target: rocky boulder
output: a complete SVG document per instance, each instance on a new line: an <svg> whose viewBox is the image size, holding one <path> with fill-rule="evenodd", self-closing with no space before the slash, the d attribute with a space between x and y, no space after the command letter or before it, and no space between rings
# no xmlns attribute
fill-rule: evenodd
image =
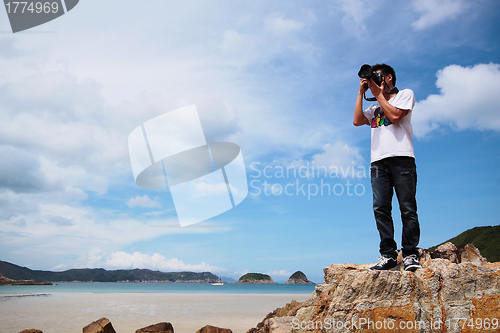
<svg viewBox="0 0 500 333"><path fill-rule="evenodd" d="M197 333L232 333L231 329L221 328L209 325L207 325L205 326L196 332Z"/></svg>
<svg viewBox="0 0 500 333"><path fill-rule="evenodd" d="M116 333L111 323L108 319L103 317L91 323L83 328L83 333Z"/></svg>
<svg viewBox="0 0 500 333"><path fill-rule="evenodd" d="M452 247L441 248L437 254L421 250L421 261L423 268L413 272L405 272L400 265L396 271L369 271L371 265L334 264L324 269L325 284L317 285L309 301L280 309L269 315L255 328L251 332L321 332L421 332L500 332L500 263L487 263L474 246L470 244L456 249Z"/></svg>
<svg viewBox="0 0 500 333"><path fill-rule="evenodd" d="M135 333L174 333L174 330L172 324L168 322L163 322L152 325L136 330Z"/></svg>
<svg viewBox="0 0 500 333"><path fill-rule="evenodd" d="M431 258L434 259L440 258L449 260L454 263L468 262L472 262L477 265L483 265L488 262L480 253L478 249L472 244L461 245L457 247L451 242L448 242L438 247L435 251L431 253Z"/></svg>

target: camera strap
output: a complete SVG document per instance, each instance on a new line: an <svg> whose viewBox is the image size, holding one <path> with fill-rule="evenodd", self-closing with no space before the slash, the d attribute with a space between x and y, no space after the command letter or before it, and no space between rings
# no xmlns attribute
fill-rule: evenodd
<svg viewBox="0 0 500 333"><path fill-rule="evenodd" d="M365 100L368 101L375 101L377 100L376 97L367 98L366 95L366 93L364 93L364 96L363 94Z"/></svg>

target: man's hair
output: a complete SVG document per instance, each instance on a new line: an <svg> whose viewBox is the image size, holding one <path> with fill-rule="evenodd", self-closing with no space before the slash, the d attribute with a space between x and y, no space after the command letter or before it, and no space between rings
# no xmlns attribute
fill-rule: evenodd
<svg viewBox="0 0 500 333"><path fill-rule="evenodd" d="M386 64L382 63L383 64L377 64L372 67L372 70L375 71L381 70L382 73L384 77L388 76L390 73L392 76L392 80L394 88L396 85L396 75L394 69L390 66Z"/></svg>

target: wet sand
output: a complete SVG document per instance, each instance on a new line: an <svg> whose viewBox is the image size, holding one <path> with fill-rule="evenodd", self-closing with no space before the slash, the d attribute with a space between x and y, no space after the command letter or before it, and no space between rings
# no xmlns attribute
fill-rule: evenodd
<svg viewBox="0 0 500 333"><path fill-rule="evenodd" d="M235 333L243 333L254 327L270 312L292 300L304 301L310 298L310 294L226 294L172 293L99 293L92 294L76 293L57 293L53 294L27 295L12 295L0 294L0 333L18 333L24 329L33 328L39 329L46 333L81 333L84 326L102 317L108 317L117 333L134 333L137 329L160 322L171 322L176 333L194 333L203 326L210 325L231 329Z"/></svg>

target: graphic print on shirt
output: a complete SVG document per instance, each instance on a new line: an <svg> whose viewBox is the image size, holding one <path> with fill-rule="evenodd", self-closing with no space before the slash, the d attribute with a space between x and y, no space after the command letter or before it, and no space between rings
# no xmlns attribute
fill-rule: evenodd
<svg viewBox="0 0 500 333"><path fill-rule="evenodd" d="M371 127L372 128L377 128L381 126L387 126L392 124L392 123L389 118L385 115L384 111L382 110L380 106L378 106L374 112L374 118L372 118Z"/></svg>

